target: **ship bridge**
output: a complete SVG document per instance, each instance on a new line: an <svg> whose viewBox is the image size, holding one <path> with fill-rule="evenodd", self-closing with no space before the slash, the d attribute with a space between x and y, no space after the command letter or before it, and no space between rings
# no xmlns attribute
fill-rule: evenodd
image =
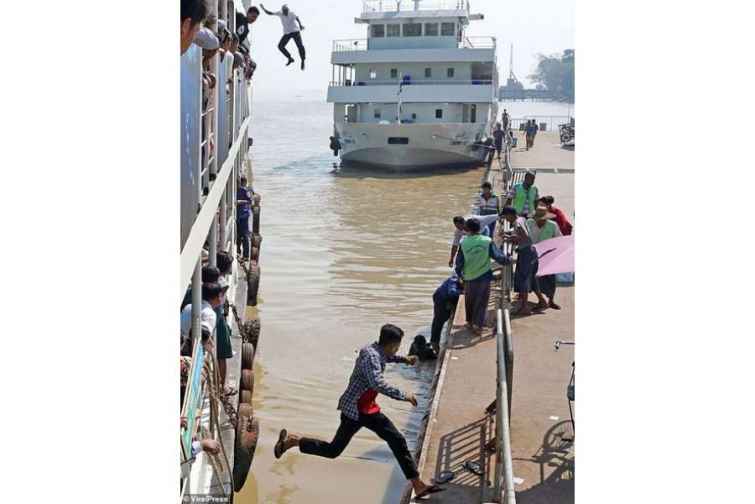
<svg viewBox="0 0 755 504"><path fill-rule="evenodd" d="M397 88L402 87L403 101L425 103L440 102L475 103L497 99L498 77L496 62L496 39L492 37L467 36L466 31L471 20L483 19L483 14L471 14L469 1L449 0L402 1L364 0L361 15L355 19L355 23L367 25L367 39L334 40L331 55L332 77L328 91L328 103L381 103L397 101Z"/></svg>

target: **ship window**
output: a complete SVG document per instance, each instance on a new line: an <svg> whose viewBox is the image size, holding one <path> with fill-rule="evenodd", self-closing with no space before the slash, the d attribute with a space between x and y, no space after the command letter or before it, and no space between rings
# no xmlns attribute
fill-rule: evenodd
<svg viewBox="0 0 755 504"><path fill-rule="evenodd" d="M369 72L369 78L373 80L376 79L377 75L377 72L374 70L376 69L370 69Z"/></svg>
<svg viewBox="0 0 755 504"><path fill-rule="evenodd" d="M429 68L425 68L424 74L425 72L425 78L431 78L432 76L432 69L428 67Z"/></svg>
<svg viewBox="0 0 755 504"><path fill-rule="evenodd" d="M374 118L377 119L381 119L381 110L379 107L375 107L374 110Z"/></svg>
<svg viewBox="0 0 755 504"><path fill-rule="evenodd" d="M390 77L393 79L398 78L398 70L394 68L393 68L391 69L390 70Z"/></svg>
<svg viewBox="0 0 755 504"><path fill-rule="evenodd" d="M400 35L400 25L398 24L388 24L387 27L387 37L399 37Z"/></svg>
<svg viewBox="0 0 755 504"><path fill-rule="evenodd" d="M435 111L435 115L436 119L442 119L443 117L443 109L436 109Z"/></svg>
<svg viewBox="0 0 755 504"><path fill-rule="evenodd" d="M437 36L438 34L438 23L425 23L425 36Z"/></svg>
<svg viewBox="0 0 755 504"><path fill-rule="evenodd" d="M454 36L455 34L455 23L454 23L445 22L441 24L441 35L444 36Z"/></svg>
<svg viewBox="0 0 755 504"><path fill-rule="evenodd" d="M416 120L417 118L417 117L416 113L412 113L412 120Z"/></svg>
<svg viewBox="0 0 755 504"><path fill-rule="evenodd" d="M404 23L403 26L403 33L404 37L414 37L422 35L422 23Z"/></svg>
<svg viewBox="0 0 755 504"><path fill-rule="evenodd" d="M387 144L396 145L405 145L409 144L409 138L407 137L389 137L387 141L389 143Z"/></svg>
<svg viewBox="0 0 755 504"><path fill-rule="evenodd" d="M385 36L385 25L381 24L375 24L371 25L371 37L376 38L381 38Z"/></svg>
<svg viewBox="0 0 755 504"><path fill-rule="evenodd" d="M450 78L454 78L455 74L455 69L452 67L447 69L447 77Z"/></svg>

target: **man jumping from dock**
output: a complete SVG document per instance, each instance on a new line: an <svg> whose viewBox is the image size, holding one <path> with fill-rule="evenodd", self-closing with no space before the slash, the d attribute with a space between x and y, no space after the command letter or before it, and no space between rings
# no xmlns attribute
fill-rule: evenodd
<svg viewBox="0 0 755 504"><path fill-rule="evenodd" d="M416 356L405 357L396 355L404 333L399 327L387 323L381 329L378 341L364 347L360 351L347 388L340 398L338 408L341 412L340 425L332 441L329 442L288 433L286 429L282 429L274 449L275 458L280 458L287 449L298 446L301 453L314 455L334 459L342 453L354 435L363 427L372 431L387 443L397 460L406 478L411 481L416 497L420 497L444 490L440 487L426 484L421 480L414 460L409 450L405 439L387 416L383 414L375 401L376 396L381 393L399 401L406 401L417 407L415 395L405 393L387 383L384 378L383 371L387 362L396 362L414 365L417 360Z"/></svg>
<svg viewBox="0 0 755 504"><path fill-rule="evenodd" d="M292 38L297 47L301 62L301 70L305 70L305 50L301 36L301 31L305 29L299 18L290 10L286 4L282 5L281 10L277 12L272 12L266 9L261 3L260 7L267 15L274 15L280 17L284 33L278 44L278 48L288 60L285 66L289 65L295 61L285 47Z"/></svg>

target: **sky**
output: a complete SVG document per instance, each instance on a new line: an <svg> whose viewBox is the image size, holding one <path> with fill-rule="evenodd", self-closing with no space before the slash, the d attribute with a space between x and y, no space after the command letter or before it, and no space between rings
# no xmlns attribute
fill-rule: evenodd
<svg viewBox="0 0 755 504"><path fill-rule="evenodd" d="M366 38L366 25L356 25L353 20L361 13L362 0L286 0L287 4L299 17L305 27L302 36L307 52L307 69L303 72L299 69L295 44L292 40L287 48L297 60L296 64L285 67L285 59L276 47L282 33L280 19L262 13L252 27L252 56L258 66L254 79L254 97L260 99L284 99L288 97L325 95L331 76L330 58L333 40ZM514 44L514 74L529 88L532 83L526 78L536 67L538 53L549 54L560 53L565 49L574 47L575 0L470 0L471 11L486 15L484 20L471 22L467 35L472 36L495 36L498 44L498 63L501 82L505 82L509 72L510 44ZM268 10L277 11L282 3L272 1L264 4ZM404 0L404 8L413 8L413 2Z"/></svg>

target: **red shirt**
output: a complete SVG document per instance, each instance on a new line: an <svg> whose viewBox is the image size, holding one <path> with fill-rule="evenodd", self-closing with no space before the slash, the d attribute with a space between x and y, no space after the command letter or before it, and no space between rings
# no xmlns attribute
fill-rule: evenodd
<svg viewBox="0 0 755 504"><path fill-rule="evenodd" d="M369 389L363 393L358 400L357 404L358 410L361 414L366 414L366 415L379 413L380 409L379 405L375 402L378 392L372 389Z"/></svg>
<svg viewBox="0 0 755 504"><path fill-rule="evenodd" d="M562 235L570 235L572 231L572 226L568 219L562 210L555 207L550 207L549 211L555 215L555 221L561 231Z"/></svg>

